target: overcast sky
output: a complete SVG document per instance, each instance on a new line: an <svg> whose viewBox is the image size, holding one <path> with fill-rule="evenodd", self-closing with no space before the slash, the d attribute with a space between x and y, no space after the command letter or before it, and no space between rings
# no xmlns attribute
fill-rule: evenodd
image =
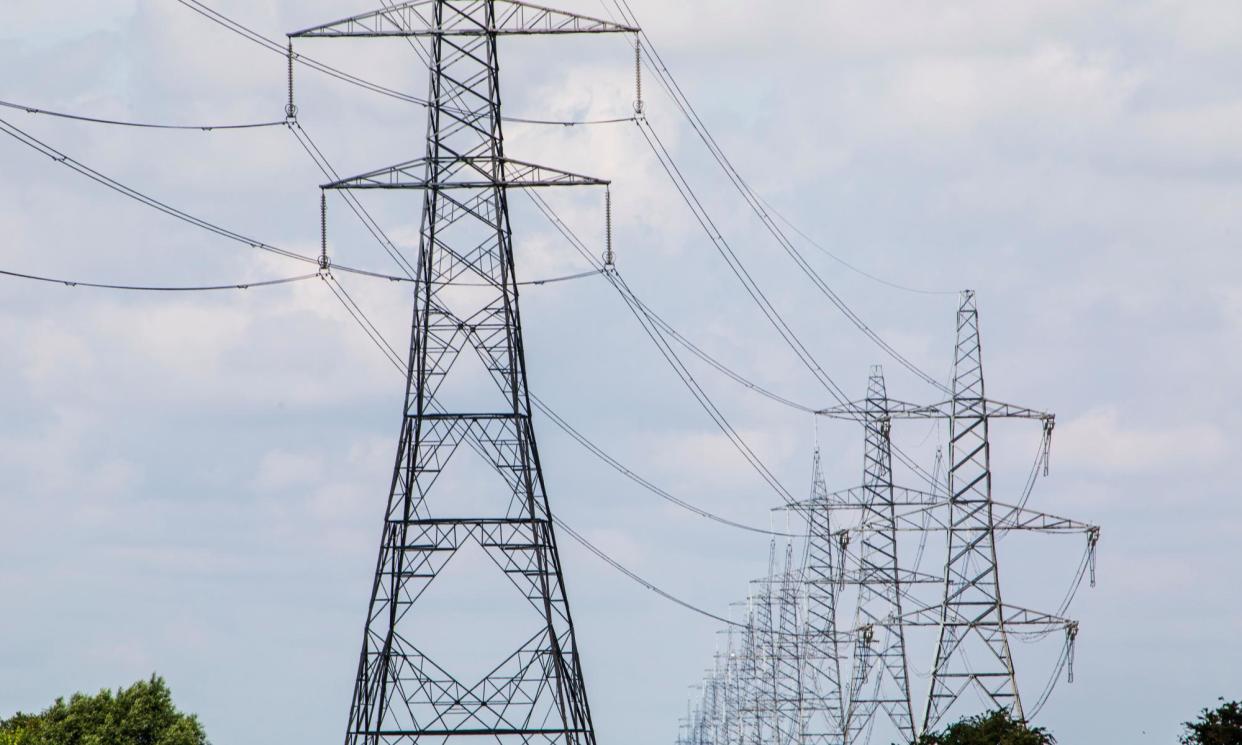
<svg viewBox="0 0 1242 745"><path fill-rule="evenodd" d="M1039 719L1066 743L1173 743L1180 723L1220 697L1242 698L1242 594L1237 593L1242 517L1234 476L1240 423L1242 164L1242 5L1226 0L720 3L631 0L642 23L725 150L766 201L839 258L908 292L863 277L807 243L799 246L838 292L883 337L926 370L948 376L957 289L977 289L990 395L1058 413L1051 477L1040 482L1032 505L1104 526L1098 589L1082 591L1071 614L1082 621L1075 684L1060 687ZM124 685L158 670L217 743L336 743L343 733L401 408L402 383L320 282L211 295L129 295L0 279L0 714L43 708L59 694ZM284 117L284 61L169 0L77 0L0 6L0 100L103 117L194 123L262 122ZM768 526L777 500L694 403L606 282L595 278L525 289L522 308L532 390L617 458L678 496L740 521ZM774 334L694 222L632 125L565 128L510 124L509 155L612 179L618 266L636 292L681 332L748 376L801 403L829 404L826 394ZM8 138L0 138L0 269L88 281L163 284L233 283L300 274L304 266L227 242L116 195ZM318 243L318 172L284 128L209 133L113 129L3 110L0 117L136 189L263 241L312 254ZM562 537L565 570L600 744L671 742L687 699L721 641L715 624L649 593ZM616 558L664 588L723 615L766 566L767 539L702 520L637 489L542 419L536 422L554 511ZM893 397L923 401L936 394L886 357L820 296L748 212L653 81L647 81L647 112L743 261L831 375L853 395L863 395L869 364L885 363ZM501 48L506 113L535 118L625 117L633 100L632 55L617 38L506 40ZM354 174L422 155L423 110L298 71L300 120L340 171ZM805 494L817 436L831 487L853 486L862 476L858 430L779 407L696 363L695 375L791 492ZM1083 551L1077 539L1046 537L1004 549L1006 601L1054 610ZM401 42L315 42L313 55L403 91L425 92L426 72ZM372 8L341 0L216 0L214 6L270 37ZM526 280L580 271L585 264L520 197L513 208L518 272ZM406 344L409 289L388 282L341 277L391 341ZM1031 425L1003 423L993 453L1000 500L1020 489L1039 434ZM333 202L331 232L336 260L392 272L383 255ZM592 192L547 195L575 229L602 252L602 197ZM404 247L417 235L419 199L405 193L367 202ZM1020 655L1023 693L1038 696L1056 641ZM901 445L926 457L945 432L914 424L896 430ZM915 691L922 696L930 651L918 652ZM598 1L564 0L566 9L601 14ZM463 624L487 607L464 605Z"/></svg>

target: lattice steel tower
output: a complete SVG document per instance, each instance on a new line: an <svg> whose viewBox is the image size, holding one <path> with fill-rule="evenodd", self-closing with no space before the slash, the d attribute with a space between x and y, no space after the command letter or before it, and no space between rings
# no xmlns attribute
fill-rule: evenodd
<svg viewBox="0 0 1242 745"><path fill-rule="evenodd" d="M837 616L843 569L838 549L838 541L822 467L821 455L817 446L813 457L811 498L799 506L808 523L806 578L807 608L806 641L807 665L812 675L807 713L806 738L807 745L839 745L843 739L845 720L841 665L840 635L838 631Z"/></svg>
<svg viewBox="0 0 1242 745"><path fill-rule="evenodd" d="M1088 536L1087 561L1093 563L1099 527L1025 508L1035 471L1020 504L1013 506L993 499L989 421L1010 418L1043 422L1042 462L1046 471L1049 445L1055 419L1052 414L988 399L985 395L978 313L973 291L964 291L957 314L954 375L950 400L930 405L916 405L886 398L887 419L947 419L950 431L947 499L904 490L915 512L872 516L852 531L868 537L890 535L896 530L945 532L948 550L942 579L943 601L933 606L894 608L892 614L863 627L880 625L892 628L935 627L939 632L920 732L930 732L967 693L977 693L985 709L1006 709L1019 719L1026 718L1009 641L1012 633L1043 635L1059 628L1065 631L1070 650L1079 626L1061 615L1067 608L1049 614L1010 604L1002 599L996 545L997 537L1008 532L1079 533ZM863 400L818 412L828 417L867 422L870 404ZM925 582L923 575L892 564L894 577L908 584Z"/></svg>
<svg viewBox="0 0 1242 745"><path fill-rule="evenodd" d="M862 523L874 527L862 533L859 551L859 594L855 622L856 641L846 721L846 745L858 742L877 711L883 711L903 737L912 742L915 736L904 629L888 620L902 616L903 578L899 562L890 434L891 424L885 378L881 367L875 366L869 375L864 415L865 436Z"/></svg>
<svg viewBox="0 0 1242 745"><path fill-rule="evenodd" d="M504 149L497 38L510 35L635 32L634 28L509 0L416 0L298 32L290 37L403 37L420 41L430 60L426 157L328 184L324 189L415 189L423 194L417 281L404 416L345 741L349 745L488 739L500 743L595 744L595 737L531 418L508 205L508 188L604 184L608 182L506 158ZM482 550L526 608L524 640L476 679L459 679L453 659L432 659L419 635L420 600L454 557L463 549ZM481 504L463 502L456 491L433 498L433 488L463 443L481 457L500 481ZM480 394L454 368L469 349L496 386L490 394ZM497 630L479 639L511 638L513 619L496 614Z"/></svg>

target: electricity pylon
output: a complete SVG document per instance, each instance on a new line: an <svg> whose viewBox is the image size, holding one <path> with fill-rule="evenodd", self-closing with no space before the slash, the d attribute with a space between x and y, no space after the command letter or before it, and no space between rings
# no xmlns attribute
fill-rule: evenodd
<svg viewBox="0 0 1242 745"><path fill-rule="evenodd" d="M1009 641L1012 631L1064 629L1071 644L1078 624L1056 614L1038 612L1003 603L996 547L997 534L1012 531L1075 532L1087 534L1089 557L1093 554L1099 531L1098 527L1002 503L993 500L989 432L989 420L1000 418L1034 419L1043 422L1043 465L1047 468L1048 448L1055 420L1051 414L986 399L978 319L974 293L965 291L958 310L952 399L928 407L888 400L888 419L948 419L950 432L947 501L927 503L913 512L861 524L856 530L864 534L897 530L931 530L947 532L948 551L943 578L943 601L937 605L905 610L887 620L889 625L938 627L939 634L921 732L931 730L968 691L980 692L986 707L1009 710L1018 720L1025 717ZM868 403L856 402L819 412L830 417L865 421Z"/></svg>
<svg viewBox="0 0 1242 745"><path fill-rule="evenodd" d="M805 704L807 745L841 745L843 738L845 719L845 697L842 685L840 638L837 625L838 599L843 572L838 549L838 537L834 529L831 506L823 473L820 453L817 447L813 457L811 498L799 507L808 521L807 558L805 574L807 600L806 649L808 671L811 677L808 700Z"/></svg>
<svg viewBox="0 0 1242 745"><path fill-rule="evenodd" d="M402 37L422 42L431 63L425 157L325 185L324 189L413 189L423 194L417 282L404 414L346 736L347 745L371 745L486 738L499 743L595 744L595 736L531 417L508 204L508 189L608 184L604 181L508 158L504 152L497 38L511 35L636 32L635 28L510 0L416 0L293 33L290 38L343 37ZM517 647L490 663L481 678L462 679L454 671L456 659L434 659L418 630L426 626L419 601L462 549L481 550L513 588L526 616ZM464 442L501 478L485 505L466 504L433 488ZM454 369L469 347L497 389L481 395ZM512 617L478 614L501 628L484 638L510 639Z"/></svg>
<svg viewBox="0 0 1242 745"><path fill-rule="evenodd" d="M784 570L777 583L778 624L775 639L776 658L778 663L775 714L780 723L781 737L777 745L803 745L806 734L806 717L809 701L806 679L805 627L801 605L804 582L803 570L795 562L793 541L786 544Z"/></svg>
<svg viewBox="0 0 1242 745"><path fill-rule="evenodd" d="M822 500L826 494L818 451L813 460L811 497L798 510L817 508L805 557L797 557L793 540L785 544L783 569L778 569L776 541L771 542L767 575L755 581L745 605L745 620L739 632L729 628L726 662L718 661L691 713L687 732L700 739L720 737L719 745L841 745L843 714L838 654L839 642L836 626L836 597L843 580L835 547L840 535L832 531L830 515ZM725 695L717 695L722 685Z"/></svg>
<svg viewBox="0 0 1242 745"><path fill-rule="evenodd" d="M900 736L908 742L915 738L904 629L890 620L902 616L902 598L909 586L939 582L939 578L904 567L899 560L897 546L897 507L926 506L942 500L940 494L894 486L891 461L889 401L882 369L878 365L871 370L866 398L841 412L823 412L827 415L860 420L864 431L863 485L831 493L824 486L816 454L816 486L810 499L793 507L809 521L808 554L813 560L808 568L808 593L821 593L832 598L832 606L846 613L845 600L839 591L848 586L858 586L852 627L814 618L815 623L807 630L809 646L832 645L835 664L817 669L817 684L831 690L839 702L839 722L831 735L819 738L824 745L863 742L879 712L886 714ZM811 565L824 562L813 557L826 557L836 568L811 573ZM834 577L830 582L809 578L814 574ZM849 649L839 650L840 642L848 642Z"/></svg>
<svg viewBox="0 0 1242 745"><path fill-rule="evenodd" d="M859 551L859 592L854 624L856 636L845 730L846 745L858 742L880 709L886 714L901 736L912 742L915 736L904 630L900 624L885 624L885 619L902 616L903 579L899 564L890 438L891 424L885 378L881 367L875 366L869 378L864 423L865 437L862 524L875 524L875 529L862 533Z"/></svg>

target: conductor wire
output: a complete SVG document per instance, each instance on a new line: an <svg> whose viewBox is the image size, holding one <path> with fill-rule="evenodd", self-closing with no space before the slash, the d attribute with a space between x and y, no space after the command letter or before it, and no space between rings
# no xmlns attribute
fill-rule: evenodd
<svg viewBox="0 0 1242 745"><path fill-rule="evenodd" d="M24 104L0 100L0 107L21 111L29 114L46 116L88 123L134 128L169 130L194 130L208 132L219 130L241 130L274 127L284 125L283 121L231 124L170 124L109 119L43 109Z"/></svg>

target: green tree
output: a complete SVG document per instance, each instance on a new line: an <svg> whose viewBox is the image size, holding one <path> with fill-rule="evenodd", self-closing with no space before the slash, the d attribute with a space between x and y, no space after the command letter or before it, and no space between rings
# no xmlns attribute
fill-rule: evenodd
<svg viewBox="0 0 1242 745"><path fill-rule="evenodd" d="M162 678L153 675L151 679L114 692L105 690L96 695L75 694L67 702L61 698L39 715L18 714L0 723L0 745L209 745L203 729L195 716L181 713L173 705L170 691Z"/></svg>
<svg viewBox="0 0 1242 745"><path fill-rule="evenodd" d="M941 732L926 734L918 740L916 745L1055 745L1056 739L1045 729L1038 727L1032 727L1020 721L1013 719L1007 711L999 710L993 712L962 719Z"/></svg>
<svg viewBox="0 0 1242 745"><path fill-rule="evenodd" d="M1242 702L1226 702L1221 698L1222 704L1215 709L1204 709L1197 721L1185 723L1185 732L1180 739L1181 745L1242 745Z"/></svg>

